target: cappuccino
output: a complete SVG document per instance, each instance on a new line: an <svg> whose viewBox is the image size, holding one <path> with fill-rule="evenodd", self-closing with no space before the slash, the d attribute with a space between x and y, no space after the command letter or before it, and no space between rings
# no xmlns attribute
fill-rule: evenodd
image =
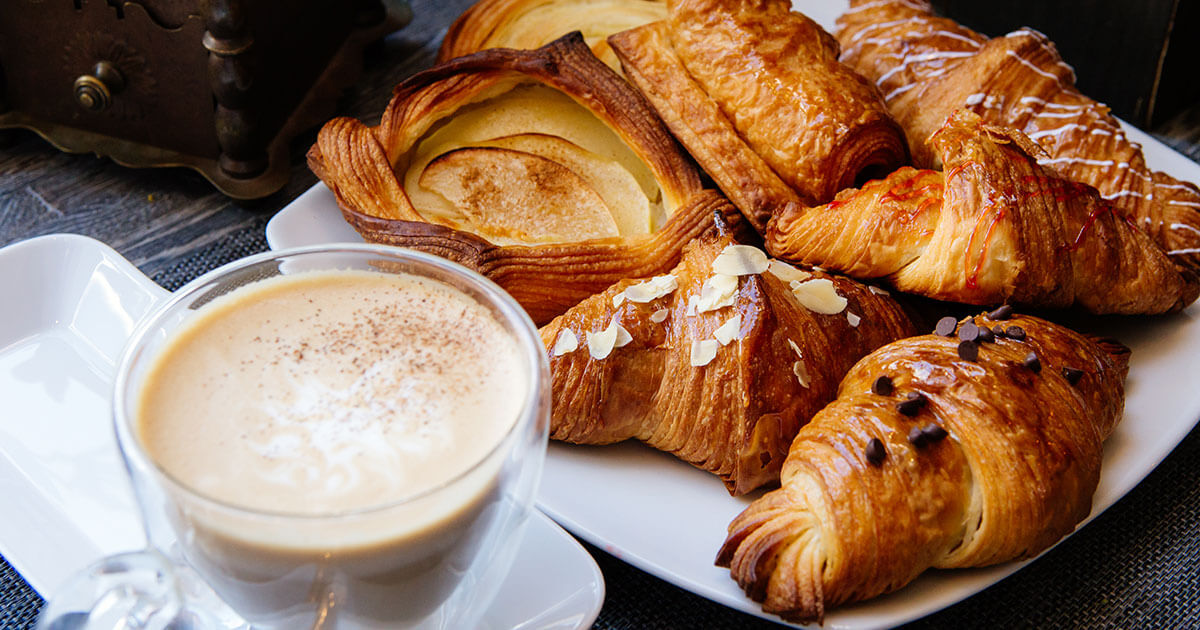
<svg viewBox="0 0 1200 630"><path fill-rule="evenodd" d="M329 600L341 614L383 625L428 613L452 590L502 499L499 480L507 450L500 447L510 436L530 393L529 370L516 339L487 307L453 287L416 275L344 270L303 272L254 282L203 305L174 333L142 377L133 425L138 440L159 470L179 487L172 516L178 530L188 532L184 552L224 599L252 621Z"/></svg>

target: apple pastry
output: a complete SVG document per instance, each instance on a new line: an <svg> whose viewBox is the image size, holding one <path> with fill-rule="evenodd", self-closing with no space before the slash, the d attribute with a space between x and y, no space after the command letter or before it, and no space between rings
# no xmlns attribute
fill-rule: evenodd
<svg viewBox="0 0 1200 630"><path fill-rule="evenodd" d="M908 338L882 347L858 362L843 379L836 398L799 431L782 468L781 487L758 498L732 521L717 561L764 610L794 621L820 621L829 608L898 590L929 568L978 567L1035 556L1055 543L1088 516L1100 473L1103 443L1122 416L1129 350L1113 342L1098 342L1045 320L1013 314L1007 306L989 314L940 324L938 333Z"/></svg>
<svg viewBox="0 0 1200 630"><path fill-rule="evenodd" d="M1194 301L1200 288L1192 274L1180 270L1148 236L1130 225L1092 187L1062 178L1033 159L1042 150L1016 130L987 126L975 113L960 109L928 141L946 171L918 170L908 166L855 190L844 190L833 202L817 207L789 206L773 218L766 233L766 248L775 256L837 270L857 278L881 278L899 290L936 299L980 305L1008 303L1059 308L1076 305L1095 313L1150 314L1178 310Z"/></svg>
<svg viewBox="0 0 1200 630"><path fill-rule="evenodd" d="M732 201L760 230L775 210L789 203L825 203L840 190L872 176L885 174L909 160L905 140L874 86L838 60L838 42L810 18L791 10L788 0L669 0L667 19L612 35L609 40L631 82L645 94L674 133Z"/></svg>
<svg viewBox="0 0 1200 630"><path fill-rule="evenodd" d="M377 128L346 117L327 122L308 156L310 167L334 192L345 217L367 240L429 249L484 272L512 293L537 321L546 321L579 300L627 276L669 270L678 259L679 248L702 229L720 196L703 188L699 171L641 95L592 53L577 32L535 50L491 49L439 64L400 83Z"/></svg>
<svg viewBox="0 0 1200 630"><path fill-rule="evenodd" d="M665 18L666 5L664 0L479 0L456 19L449 29L438 52L439 62L490 48L501 47L530 49L539 47L572 31L579 31L598 58L619 71L619 63L605 39L611 34Z"/></svg>
<svg viewBox="0 0 1200 630"><path fill-rule="evenodd" d="M1148 168L1139 145L1131 141L1106 106L1077 91L1073 69L1063 61L1053 44L1041 33L1025 28L991 40L949 19L934 16L925 0L852 0L851 9L839 18L837 36L842 44L842 59L876 83L893 113L906 130L917 166L932 167L938 156L923 143L956 108L968 108L982 116L986 123L1019 129L1046 150L1038 161L1064 177L1094 186L1124 216L1166 250L1174 262L1194 272L1200 269L1200 187Z"/></svg>
<svg viewBox="0 0 1200 630"><path fill-rule="evenodd" d="M575 306L540 330L550 358L553 397L551 437L579 444L608 444L635 438L721 477L730 493L737 496L777 480L782 461L799 427L831 399L842 376L857 359L881 345L913 333L913 325L904 310L885 291L819 271L802 270L768 258L761 249L735 243L728 230L708 232L688 245L678 266L658 276L623 280Z"/></svg>

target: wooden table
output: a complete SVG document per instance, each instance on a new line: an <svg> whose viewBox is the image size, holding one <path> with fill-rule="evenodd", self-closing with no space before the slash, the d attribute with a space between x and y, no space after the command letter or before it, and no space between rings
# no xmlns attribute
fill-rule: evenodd
<svg viewBox="0 0 1200 630"><path fill-rule="evenodd" d="M212 266L263 248L261 233L270 217L317 181L302 161L315 136L315 129L293 142L291 180L281 192L254 202L235 202L216 192L202 177L184 169L132 170L95 156L62 154L31 133L21 131L0 133L0 245L42 234L58 232L86 233L111 245L151 277L170 288ZM1092 626L1200 626L1200 544L1200 482L1193 462L1200 453L1200 433L1193 431L1167 462L1127 497L1086 528L1030 567L980 595L917 623L929 627L975 625ZM773 624L735 612L674 587L592 548L606 575L608 598L596 628L758 628ZM471 0L414 0L415 21L371 51L365 77L344 96L339 111L374 124L385 105L393 85L405 76L430 65L446 28ZM1200 111L1199 107L1156 130L1159 137L1196 159L1200 158ZM24 626L29 618L7 620L0 611L0 625ZM219 254L200 265L196 262L205 251ZM1183 605L1184 613L1163 611Z"/></svg>

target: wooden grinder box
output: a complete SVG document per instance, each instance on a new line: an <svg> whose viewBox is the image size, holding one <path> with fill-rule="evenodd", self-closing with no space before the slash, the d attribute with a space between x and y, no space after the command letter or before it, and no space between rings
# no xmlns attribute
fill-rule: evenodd
<svg viewBox="0 0 1200 630"><path fill-rule="evenodd" d="M330 115L338 92L357 76L364 45L407 22L407 6L389 10L378 0L1 0L0 5L0 127L31 128L63 151L94 152L129 166L187 166L200 172L225 194L238 198L260 198L282 188L289 174L287 140Z"/></svg>

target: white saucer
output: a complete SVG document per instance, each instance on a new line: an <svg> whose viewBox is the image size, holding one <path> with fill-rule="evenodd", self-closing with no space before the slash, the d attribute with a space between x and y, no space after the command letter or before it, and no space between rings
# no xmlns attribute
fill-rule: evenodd
<svg viewBox="0 0 1200 630"><path fill-rule="evenodd" d="M0 248L0 292L8 305L0 311L0 492L10 516L0 519L0 552L42 596L51 597L70 575L105 555L142 548L144 540L137 512L111 429L109 399L117 358L134 325L166 292L109 247L93 239L74 235L51 235ZM484 618L484 629L569 630L589 627L598 614L604 598L604 580L595 562L576 540L540 512L533 512L515 562Z"/></svg>

